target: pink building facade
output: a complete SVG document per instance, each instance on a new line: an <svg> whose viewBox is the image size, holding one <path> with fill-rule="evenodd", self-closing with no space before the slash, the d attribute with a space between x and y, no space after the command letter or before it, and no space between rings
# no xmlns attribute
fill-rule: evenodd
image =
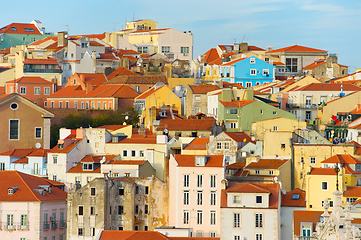
<svg viewBox="0 0 361 240"><path fill-rule="evenodd" d="M220 237L221 226L220 215L220 210L221 182L225 177L224 162L225 160L223 155L196 156L197 155L171 155L169 165L169 225L179 228L190 228L193 237Z"/></svg>

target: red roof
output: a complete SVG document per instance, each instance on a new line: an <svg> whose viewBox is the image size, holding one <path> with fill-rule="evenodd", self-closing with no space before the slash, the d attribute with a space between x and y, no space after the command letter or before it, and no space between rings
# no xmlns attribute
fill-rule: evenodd
<svg viewBox="0 0 361 240"><path fill-rule="evenodd" d="M159 126L156 130L162 130L166 129L170 131L176 131L174 130L182 131L191 130L196 131L194 130L206 131L210 131L214 128L215 120L213 119L179 119L161 119L160 122Z"/></svg>
<svg viewBox="0 0 361 240"><path fill-rule="evenodd" d="M112 160L106 163L107 164L111 164L126 165L141 165L145 163L146 162L148 161L142 160Z"/></svg>
<svg viewBox="0 0 361 240"><path fill-rule="evenodd" d="M113 72L107 76L108 80L109 80L117 76L130 75L140 75L140 76L142 75L134 72L133 72L130 70L124 67L120 67L116 69Z"/></svg>
<svg viewBox="0 0 361 240"><path fill-rule="evenodd" d="M322 65L326 63L327 62L323 59L321 59L319 60L314 62L307 66L302 69L306 70L308 69L312 69L314 68Z"/></svg>
<svg viewBox="0 0 361 240"><path fill-rule="evenodd" d="M27 45L30 46L34 46L39 45L45 42L50 40L57 41L58 37L56 36L54 37L47 37L43 39L39 40L36 41L29 44Z"/></svg>
<svg viewBox="0 0 361 240"><path fill-rule="evenodd" d="M93 165L94 166L92 170L84 170L82 166L82 163L87 162L85 163L100 163L104 156L105 158L105 162L112 160L116 157L118 156L116 155L86 155L78 164L67 171L67 173L100 173L101 171L100 164L98 164L98 166L97 167Z"/></svg>
<svg viewBox="0 0 361 240"><path fill-rule="evenodd" d="M175 159L178 164L178 167L198 167L200 166L195 166L195 157L202 156L200 155L184 155L177 154L173 155ZM223 160L224 156L222 155L204 155L207 159L206 165L203 167L223 167Z"/></svg>
<svg viewBox="0 0 361 240"><path fill-rule="evenodd" d="M345 155L337 154L321 162L322 163L336 163L357 164L361 164L361 161L354 157L348 154L349 155Z"/></svg>
<svg viewBox="0 0 361 240"><path fill-rule="evenodd" d="M18 158L22 158L26 156L42 157L46 157L47 156L47 152L51 150L38 149L32 148L28 148L26 149L13 149L0 153L0 155L5 156L9 156Z"/></svg>
<svg viewBox="0 0 361 240"><path fill-rule="evenodd" d="M247 59L245 58L240 58L227 62L223 63L222 65L224 66L228 65L232 65L233 64L241 61Z"/></svg>
<svg viewBox="0 0 361 240"><path fill-rule="evenodd" d="M149 89L145 92L141 94L137 97L135 98L138 99L146 99L146 98L154 93L159 90L163 88L164 87L166 86L161 86L163 87L159 87L157 88L153 87Z"/></svg>
<svg viewBox="0 0 361 240"><path fill-rule="evenodd" d="M89 45L92 46L104 46L104 45L96 41L89 41Z"/></svg>
<svg viewBox="0 0 361 240"><path fill-rule="evenodd" d="M110 53L106 52L108 53L99 53L99 57L96 58L96 60L103 61L108 61L119 60L119 57L115 56L115 54L114 53Z"/></svg>
<svg viewBox="0 0 361 240"><path fill-rule="evenodd" d="M232 108L239 107L243 107L256 101L257 100L240 100L238 101L218 101L225 107L229 107L227 108L234 107Z"/></svg>
<svg viewBox="0 0 361 240"><path fill-rule="evenodd" d="M96 128L105 128L105 129L113 131L116 130L124 128L129 126L131 125L104 125Z"/></svg>
<svg viewBox="0 0 361 240"><path fill-rule="evenodd" d="M209 92L220 89L220 87L216 85L189 85L189 88L192 90L193 94L207 94Z"/></svg>
<svg viewBox="0 0 361 240"><path fill-rule="evenodd" d="M220 58L220 57L216 49L217 48L212 48L209 50L204 54L203 55L205 56L202 61L203 62L207 62L205 63L211 62L219 58Z"/></svg>
<svg viewBox="0 0 361 240"><path fill-rule="evenodd" d="M156 231L134 231L114 230L103 230L101 236L100 235L100 240L116 240L114 239L121 240L220 240L220 238L200 237L167 237L160 233Z"/></svg>
<svg viewBox="0 0 361 240"><path fill-rule="evenodd" d="M296 188L290 191L285 194L282 193L281 204L282 206L293 207L306 207L306 191L304 191L298 188ZM295 195L296 193L296 197Z"/></svg>
<svg viewBox="0 0 361 240"><path fill-rule="evenodd" d="M300 88L293 90L296 91L334 91L341 92L341 86L343 86L343 91L349 92L350 91L361 91L361 88L358 86L352 84L346 83L312 83L310 84Z"/></svg>
<svg viewBox="0 0 361 240"><path fill-rule="evenodd" d="M254 143L254 141L252 141L252 139L249 135L244 132L223 132L235 141L239 143L242 142L252 142Z"/></svg>
<svg viewBox="0 0 361 240"><path fill-rule="evenodd" d="M84 78L84 84L90 83L94 85L92 86L99 86L102 84L107 82L107 79L104 74L100 73L76 73L73 75L77 75L80 80L83 80Z"/></svg>
<svg viewBox="0 0 361 240"><path fill-rule="evenodd" d="M334 169L335 168L312 168L310 174L311 175L336 175L336 173Z"/></svg>
<svg viewBox="0 0 361 240"><path fill-rule="evenodd" d="M41 83L54 84L42 78L37 76L24 76L17 79L8 81L5 83L32 83L30 84L37 83Z"/></svg>
<svg viewBox="0 0 361 240"><path fill-rule="evenodd" d="M288 161L288 160L270 159L261 159L256 162L252 162L248 164L245 168L246 169L278 169Z"/></svg>
<svg viewBox="0 0 361 240"><path fill-rule="evenodd" d="M67 193L56 187L54 182L47 179L30 175L16 171L0 171L0 201L5 202L34 202L63 201L65 202L67 197ZM45 195L42 195L34 189L41 189L38 185L43 185L52 186L51 193L45 192ZM14 195L8 195L8 188L14 188Z"/></svg>
<svg viewBox="0 0 361 240"><path fill-rule="evenodd" d="M183 149L186 150L207 150L207 143L209 142L209 138L203 138L197 137L199 138L195 138Z"/></svg>
<svg viewBox="0 0 361 240"><path fill-rule="evenodd" d="M225 168L230 169L237 169L242 170L246 164L245 162L236 162L234 163L226 166L228 167Z"/></svg>
<svg viewBox="0 0 361 240"><path fill-rule="evenodd" d="M328 51L317 49L306 47L298 45L294 45L292 46L286 47L270 51L266 52L267 53L271 53L288 52L322 52L327 53Z"/></svg>
<svg viewBox="0 0 361 240"><path fill-rule="evenodd" d="M347 189L343 192L343 196L346 197L356 197L360 198L361 196L361 186L347 186Z"/></svg>
<svg viewBox="0 0 361 240"><path fill-rule="evenodd" d="M126 138L122 140L118 143L109 143L112 144L156 144L157 142L156 135L151 135L143 134L145 135L139 134L133 134L131 138Z"/></svg>
<svg viewBox="0 0 361 240"><path fill-rule="evenodd" d="M316 224L320 221L321 214L323 214L323 211L306 211L294 210L293 213L293 227L294 231L293 235L298 236L302 235L301 234L300 227L301 229L301 223L304 222L311 222L313 227L312 231L310 232L315 232L316 228Z"/></svg>
<svg viewBox="0 0 361 240"><path fill-rule="evenodd" d="M232 83L224 81L222 84L223 84L223 88L231 88L236 87L238 89L243 89L245 88L241 85L237 83Z"/></svg>
<svg viewBox="0 0 361 240"><path fill-rule="evenodd" d="M15 34L19 34L36 35L42 35L42 34L39 30L34 24L20 23L12 23L0 29L0 33Z"/></svg>
<svg viewBox="0 0 361 240"><path fill-rule="evenodd" d="M155 76L145 76L137 74L132 74L134 75L119 75L114 77L110 79L108 75L108 77L109 81L105 84L142 84L153 85L159 82L163 82L166 86L168 84L168 80L166 76L157 75Z"/></svg>
<svg viewBox="0 0 361 240"><path fill-rule="evenodd" d="M46 59L30 59L26 58L24 61L24 64L42 64L46 65L44 64L51 65L57 65L59 64L57 60L53 58L49 58L49 57Z"/></svg>

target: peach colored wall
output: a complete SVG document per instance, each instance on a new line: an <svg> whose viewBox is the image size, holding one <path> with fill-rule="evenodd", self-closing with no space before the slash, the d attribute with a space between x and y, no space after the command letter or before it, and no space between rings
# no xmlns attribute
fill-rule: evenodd
<svg viewBox="0 0 361 240"><path fill-rule="evenodd" d="M210 237L210 232L216 232L216 236L220 238L221 225L220 218L221 214L220 209L221 181L224 177L224 167L178 167L172 154L169 161L169 207L170 211L169 216L169 226L174 226L182 228L193 228L193 236L196 236L197 231L202 231L204 237ZM197 217L197 210L203 210L203 225L196 225ZM196 182L197 174L203 174L203 188L199 189L196 187L197 181ZM183 224L183 210L190 210L190 215L189 224ZM183 188L183 174L190 174L189 188ZM183 205L183 190L189 190L189 205ZM210 206L210 191L216 191L216 206ZM210 225L210 210L216 210L216 225ZM203 190L203 203L201 206L197 204L197 190ZM216 188L210 188L210 174L216 174Z"/></svg>

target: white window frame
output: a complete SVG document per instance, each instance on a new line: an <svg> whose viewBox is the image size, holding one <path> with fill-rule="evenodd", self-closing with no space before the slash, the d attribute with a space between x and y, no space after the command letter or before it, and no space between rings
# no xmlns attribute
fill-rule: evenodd
<svg viewBox="0 0 361 240"><path fill-rule="evenodd" d="M196 224L199 225L203 225L203 210L197 210L196 213Z"/></svg>
<svg viewBox="0 0 361 240"><path fill-rule="evenodd" d="M203 188L203 174L197 174L197 186L196 184L197 188Z"/></svg>
<svg viewBox="0 0 361 240"><path fill-rule="evenodd" d="M34 87L34 95L40 95L41 89L40 91L40 87Z"/></svg>
<svg viewBox="0 0 361 240"><path fill-rule="evenodd" d="M8 127L9 131L9 140L12 141L20 140L20 119L9 119L9 129ZM17 138L11 138L11 132L10 127L11 125L11 121L18 121Z"/></svg>
<svg viewBox="0 0 361 240"><path fill-rule="evenodd" d="M50 87L44 87L44 95L50 95Z"/></svg>
<svg viewBox="0 0 361 240"><path fill-rule="evenodd" d="M217 196L217 195L216 191L210 191L210 204L211 206L215 206L217 201L216 202Z"/></svg>
<svg viewBox="0 0 361 240"><path fill-rule="evenodd" d="M326 181L322 181L321 184L321 190L324 191L328 191L328 182ZM326 188L324 188L323 184L326 183Z"/></svg>
<svg viewBox="0 0 361 240"><path fill-rule="evenodd" d="M255 213L255 228L263 228L264 224L264 222L263 213Z"/></svg>
<svg viewBox="0 0 361 240"><path fill-rule="evenodd" d="M234 212L233 215L233 228L241 228L241 213L239 212Z"/></svg>
<svg viewBox="0 0 361 240"><path fill-rule="evenodd" d="M210 210L210 225L215 226L217 222L217 218L216 215L217 217L216 212L216 210Z"/></svg>
<svg viewBox="0 0 361 240"><path fill-rule="evenodd" d="M189 198L190 194L189 190L184 190L183 193L183 205L189 205Z"/></svg>
<svg viewBox="0 0 361 240"><path fill-rule="evenodd" d="M256 59L254 58L250 58L250 64L255 64L256 63Z"/></svg>
<svg viewBox="0 0 361 240"><path fill-rule="evenodd" d="M216 188L216 184L217 176L216 174L210 174L210 188Z"/></svg>
<svg viewBox="0 0 361 240"><path fill-rule="evenodd" d="M183 225L187 225L189 224L190 216L190 211L188 210L183 210Z"/></svg>
<svg viewBox="0 0 361 240"><path fill-rule="evenodd" d="M262 72L264 76L268 75L269 77L269 69L263 69L263 72Z"/></svg>
<svg viewBox="0 0 361 240"><path fill-rule="evenodd" d="M188 188L189 188L190 178L190 174L183 174L183 187Z"/></svg>
<svg viewBox="0 0 361 240"><path fill-rule="evenodd" d="M41 139L42 137L42 128L40 127L35 127L35 139ZM40 129L40 137L37 137L37 130Z"/></svg>
<svg viewBox="0 0 361 240"><path fill-rule="evenodd" d="M20 94L22 95L26 95L26 87L20 87Z"/></svg>
<svg viewBox="0 0 361 240"><path fill-rule="evenodd" d="M310 157L310 164L316 164L316 157Z"/></svg>
<svg viewBox="0 0 361 240"><path fill-rule="evenodd" d="M250 69L250 75L253 76L257 74L257 69Z"/></svg>

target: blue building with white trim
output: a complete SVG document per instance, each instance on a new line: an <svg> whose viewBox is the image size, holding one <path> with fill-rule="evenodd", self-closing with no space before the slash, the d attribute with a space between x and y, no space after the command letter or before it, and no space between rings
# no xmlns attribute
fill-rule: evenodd
<svg viewBox="0 0 361 240"><path fill-rule="evenodd" d="M275 67L271 64L264 61L254 56L250 57L237 59L232 61L223 63L220 67L221 79L228 82L240 84L245 87L253 87L258 85L262 85L262 84L271 82L275 80Z"/></svg>

